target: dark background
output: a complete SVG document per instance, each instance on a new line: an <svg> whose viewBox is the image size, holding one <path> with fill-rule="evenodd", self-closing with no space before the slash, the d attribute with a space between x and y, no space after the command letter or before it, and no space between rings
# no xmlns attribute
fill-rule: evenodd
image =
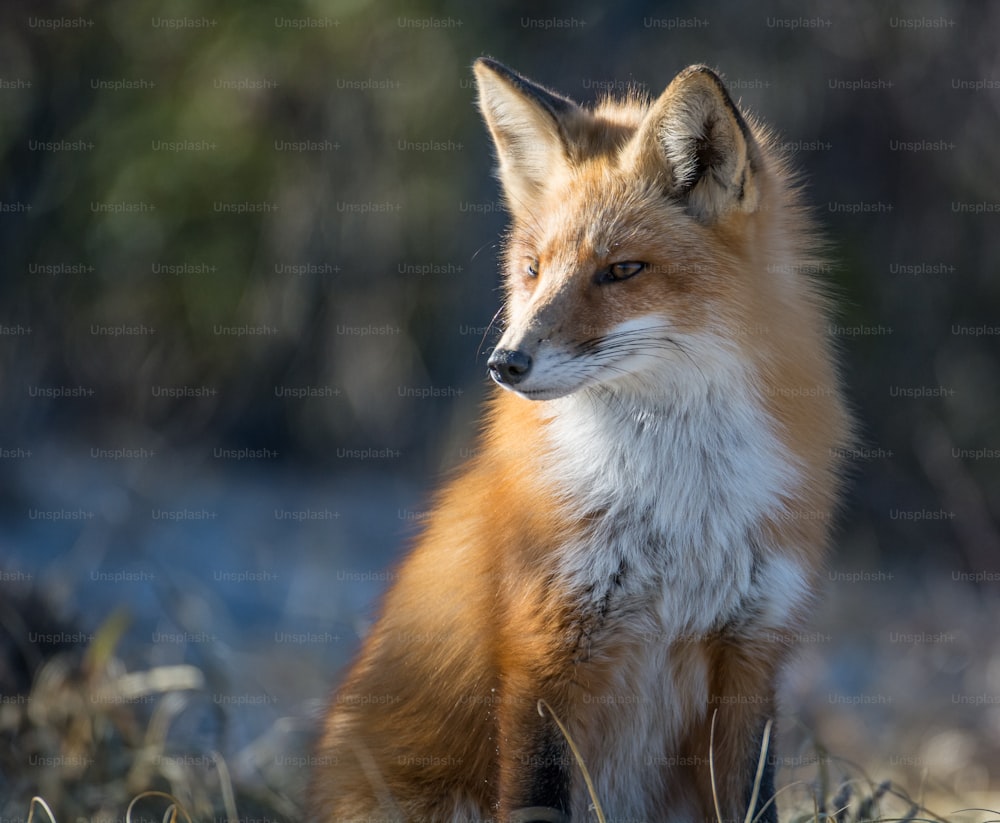
<svg viewBox="0 0 1000 823"><path fill-rule="evenodd" d="M471 78L470 62L485 53L584 103L632 85L654 96L688 63L705 62L724 73L734 97L776 130L802 175L830 247L829 281L840 312L831 322L860 433L826 595L787 684L789 767L816 738L879 775L928 775L933 786L965 797L1000 787L1000 648L996 636L1000 579L1000 349L1000 129L1000 5L970 3L630 3L545 7L437 2L112 2L7 2L0 11L0 579L0 625L22 658L37 613L90 636L115 613L125 616L114 658L131 671L187 663L206 673L203 693L188 696L167 749L223 751L238 781L266 776L275 793L292 802L305 770L273 753L304 751L318 706L352 652L437 479L472 447L498 295L497 247L505 222ZM41 777L15 755L0 773L20 814ZM32 670L3 684L11 694L38 676ZM86 768L66 781L103 780Z"/></svg>

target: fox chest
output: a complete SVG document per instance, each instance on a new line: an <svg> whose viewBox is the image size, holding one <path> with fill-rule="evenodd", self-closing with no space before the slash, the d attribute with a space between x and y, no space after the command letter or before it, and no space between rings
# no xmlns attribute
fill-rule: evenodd
<svg viewBox="0 0 1000 823"><path fill-rule="evenodd" d="M636 642L644 646L669 646L675 643L697 641L755 608L758 602L770 596L763 562L764 550L752 530L728 533L728 524L712 523L709 513L695 536L688 527L665 530L654 526L655 515L639 512L622 512L596 519L583 537L561 546L558 557L559 588L570 601L572 613L578 616L579 647L575 657L581 662L592 656L605 657L608 648Z"/></svg>
<svg viewBox="0 0 1000 823"><path fill-rule="evenodd" d="M691 724L704 716L709 704L710 664L700 640L720 632L752 637L786 628L809 596L808 574L782 546L769 544L764 524L779 518L799 479L766 420L748 410L707 405L652 420L604 421L594 416L554 430L551 463L554 486L568 513L584 526L551 554L552 572L578 620L566 639L573 645L573 681L579 690L569 728L592 772L598 795L619 814L639 819L694 819L695 811L682 787L689 781L678 747ZM574 812L584 816L589 799L578 779L572 789Z"/></svg>
<svg viewBox="0 0 1000 823"><path fill-rule="evenodd" d="M585 525L552 553L553 573L571 599L573 612L582 615L583 646L638 636L668 644L714 631L752 612L780 612L782 593L774 590L796 576L777 547L766 544L764 524L779 519L798 479L769 423L754 407L707 399L694 407L674 407L656 416L626 418L595 414L553 420L548 468L567 517Z"/></svg>

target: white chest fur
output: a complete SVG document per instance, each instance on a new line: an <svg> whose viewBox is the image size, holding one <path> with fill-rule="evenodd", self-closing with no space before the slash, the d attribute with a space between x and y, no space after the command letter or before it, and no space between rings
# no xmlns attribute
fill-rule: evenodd
<svg viewBox="0 0 1000 823"><path fill-rule="evenodd" d="M777 515L793 493L798 472L786 456L758 401L746 392L709 385L697 394L668 399L655 409L629 407L619 398L586 391L551 403L553 415L548 428L552 445L547 468L553 488L571 513L592 523L584 539L563 546L558 554L558 572L570 590L604 597L611 582L622 588L622 596L659 599L658 607L633 616L660 623L645 627L651 631L682 634L706 632L750 595L756 576L755 565L768 561L769 547L759 545L759 527L764 518Z"/></svg>
<svg viewBox="0 0 1000 823"><path fill-rule="evenodd" d="M604 694L590 695L574 727L585 757L591 764L599 794L616 813L656 817L647 783L652 772L665 780L683 722L683 706L707 706L707 673L695 658L679 663L671 658L671 641L707 634L753 607L756 629L781 628L809 594L805 571L778 547L765 545L759 525L765 517L779 515L784 502L793 497L799 472L784 456L776 432L751 394L709 387L703 393L666 402L654 411L630 411L617 399L582 392L553 403L549 430L552 448L546 465L552 487L570 512L591 522L584 538L564 544L556 554L557 573L598 627L584 639L581 658L615 660L613 677ZM574 781L574 807L582 814L587 802L581 782ZM682 820L685 798L677 796L675 811Z"/></svg>

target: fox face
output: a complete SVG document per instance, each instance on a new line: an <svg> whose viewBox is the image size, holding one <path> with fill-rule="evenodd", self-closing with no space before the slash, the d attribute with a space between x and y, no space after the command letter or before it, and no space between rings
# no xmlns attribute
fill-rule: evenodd
<svg viewBox="0 0 1000 823"><path fill-rule="evenodd" d="M715 368L727 368L746 342L737 331L752 328L756 305L764 291L746 238L757 232L768 182L751 129L731 102L717 75L700 66L680 74L652 105L635 100L601 104L591 112L528 81L498 63L482 59L476 63L481 107L497 148L500 177L513 220L505 251L506 298L503 334L489 361L490 376L501 386L532 400L550 400L585 389L605 389L647 396L653 383L662 390L689 377L696 382Z"/></svg>

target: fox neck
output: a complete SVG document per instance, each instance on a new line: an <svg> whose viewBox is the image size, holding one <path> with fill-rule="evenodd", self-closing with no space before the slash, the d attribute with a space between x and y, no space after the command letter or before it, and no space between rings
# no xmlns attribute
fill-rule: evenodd
<svg viewBox="0 0 1000 823"><path fill-rule="evenodd" d="M579 516L591 516L594 512L615 510L619 517L645 503L667 533L680 544L726 541L736 526L740 532L760 518L780 514L783 500L792 494L796 477L794 465L758 398L744 380L722 382L707 380L693 390L689 385L672 394L668 387L658 397L591 388L546 403L546 432L551 448L546 457L547 473L558 494ZM700 526L707 512L726 511L729 527L717 532L711 526L722 527L718 517L708 517L708 532Z"/></svg>
<svg viewBox="0 0 1000 823"><path fill-rule="evenodd" d="M567 516L590 524L590 548L571 552L565 558L584 577L604 578L618 566L646 566L649 572L662 576L674 562L724 564L740 558L753 562L746 552L758 540L764 520L779 517L785 503L793 496L799 474L759 400L744 380L702 380L694 390L689 384L654 400L590 389L546 403L546 435L550 447L543 459L543 472Z"/></svg>

